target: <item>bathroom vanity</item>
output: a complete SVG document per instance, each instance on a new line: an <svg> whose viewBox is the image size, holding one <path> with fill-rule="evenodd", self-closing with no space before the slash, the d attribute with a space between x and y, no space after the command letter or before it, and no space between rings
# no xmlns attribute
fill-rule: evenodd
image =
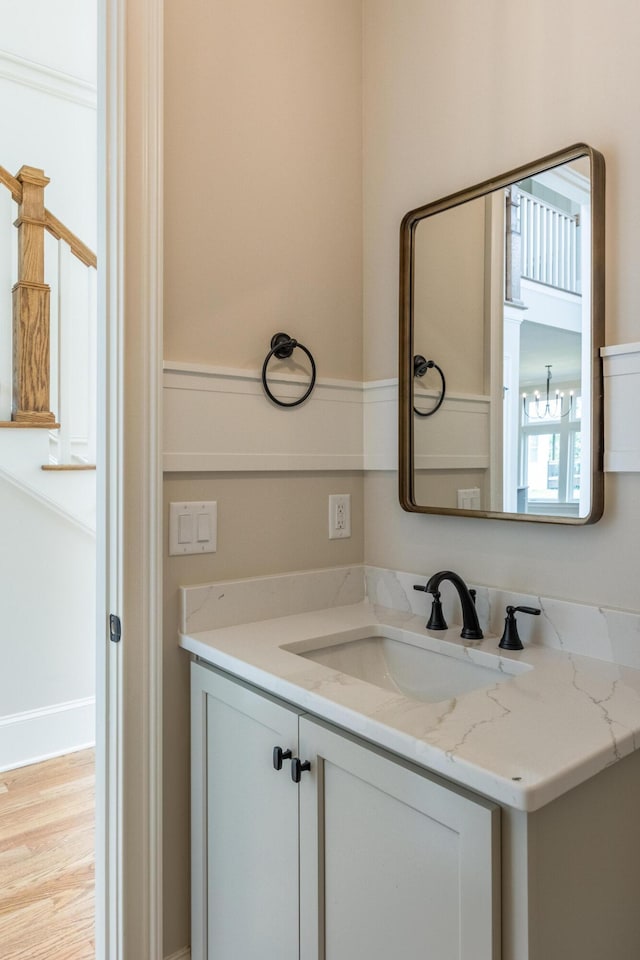
<svg viewBox="0 0 640 960"><path fill-rule="evenodd" d="M228 958L366 957L376 960L393 956L482 957L495 958L499 894L499 811L497 806L415 768L325 722L196 663L192 668L194 759L194 814L204 830L198 843L198 900L203 891L201 940L192 944L193 956Z"/></svg>
<svg viewBox="0 0 640 960"><path fill-rule="evenodd" d="M498 651L496 635L472 644L459 639L459 627L431 636L414 612L383 607L370 598L274 618L245 606L245 615L255 620L189 632L203 618L185 616L180 644L192 654L192 960L285 959L339 960L435 957L439 960L636 960L640 950L640 821L637 811L640 783L640 670L531 643L520 653ZM216 585L210 596L232 598L235 585Z"/></svg>

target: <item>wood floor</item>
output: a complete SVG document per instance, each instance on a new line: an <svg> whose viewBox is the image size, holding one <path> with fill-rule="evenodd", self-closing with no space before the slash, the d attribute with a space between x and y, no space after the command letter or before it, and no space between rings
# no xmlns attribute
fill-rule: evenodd
<svg viewBox="0 0 640 960"><path fill-rule="evenodd" d="M0 774L0 960L95 960L94 918L94 865L95 787L93 751L83 751L63 757Z"/></svg>

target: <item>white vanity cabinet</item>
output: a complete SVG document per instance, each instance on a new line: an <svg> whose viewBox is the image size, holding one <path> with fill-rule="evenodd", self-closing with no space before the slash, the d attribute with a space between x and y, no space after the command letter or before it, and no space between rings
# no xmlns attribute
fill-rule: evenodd
<svg viewBox="0 0 640 960"><path fill-rule="evenodd" d="M322 722L300 716L300 757L311 761L311 770L300 779L300 956L306 960L389 960L392 956L404 960L498 960L497 924L499 901L499 808L445 784Z"/></svg>
<svg viewBox="0 0 640 960"><path fill-rule="evenodd" d="M394 757L204 665L192 664L192 960L390 960L498 960L500 953L499 916L499 808ZM274 769L273 750L277 746L311 767L301 772L299 786L291 778L292 761L284 758L281 770Z"/></svg>
<svg viewBox="0 0 640 960"><path fill-rule="evenodd" d="M288 760L278 772L273 767L273 747L296 754L298 742L298 712L231 680L206 667L191 664L192 831L192 960L295 960L299 957L298 934L298 792L290 778Z"/></svg>

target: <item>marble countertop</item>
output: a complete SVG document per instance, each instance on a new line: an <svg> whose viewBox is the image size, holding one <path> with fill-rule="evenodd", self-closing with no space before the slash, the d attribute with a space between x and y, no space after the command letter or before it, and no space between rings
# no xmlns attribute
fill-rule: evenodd
<svg viewBox="0 0 640 960"><path fill-rule="evenodd" d="M458 628L436 633L427 631L422 618L364 602L181 635L179 644L197 657L436 773L510 807L530 811L538 809L634 751L640 743L640 670L532 644L520 652L498 651L498 638L492 635L479 642L461 641ZM304 658L282 647L303 641L310 650L314 641L340 631L386 626L411 631L427 647L481 663L491 653L496 667L510 673L509 660L533 667L502 682L436 703L419 702L395 690L386 690Z"/></svg>

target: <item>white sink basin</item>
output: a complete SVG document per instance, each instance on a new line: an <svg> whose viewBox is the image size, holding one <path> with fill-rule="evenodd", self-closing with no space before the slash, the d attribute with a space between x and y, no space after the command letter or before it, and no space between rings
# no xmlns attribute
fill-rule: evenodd
<svg viewBox="0 0 640 960"><path fill-rule="evenodd" d="M507 660L495 655L436 640L396 628L373 626L368 628L335 634L311 641L306 641L282 647L286 650L347 675L420 701L436 702L453 698L474 690L491 687L509 680L515 675L532 668L527 664Z"/></svg>

